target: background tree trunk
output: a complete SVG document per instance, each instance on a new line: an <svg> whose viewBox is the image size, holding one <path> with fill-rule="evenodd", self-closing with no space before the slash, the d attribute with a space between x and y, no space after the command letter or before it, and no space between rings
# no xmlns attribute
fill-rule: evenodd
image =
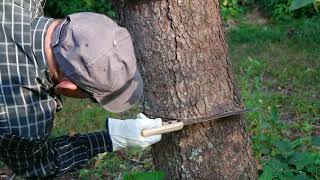
<svg viewBox="0 0 320 180"><path fill-rule="evenodd" d="M114 2L118 9L120 24L126 27L130 32L134 41L136 55L138 60L145 84L143 103L143 112L149 116L175 118L197 118L229 111L243 107L238 91L235 85L231 66L228 56L227 47L221 22L219 0L118 0ZM180 132L164 135L162 141L154 146L152 151L156 168L165 171L168 179L256 179L255 162L252 155L249 139L244 130L245 124L242 116L238 115L214 121L200 123L186 127Z"/></svg>

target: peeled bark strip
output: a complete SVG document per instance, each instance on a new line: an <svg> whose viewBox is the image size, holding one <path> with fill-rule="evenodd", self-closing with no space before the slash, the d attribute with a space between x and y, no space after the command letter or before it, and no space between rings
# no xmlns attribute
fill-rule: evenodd
<svg viewBox="0 0 320 180"><path fill-rule="evenodd" d="M219 7L219 0L119 0L114 2L118 9L120 24L127 28L131 34L134 41L136 55L145 83L143 106L143 112L149 116L175 118L196 118L229 111L243 107L235 84L221 22ZM164 135L162 141L153 147L153 155L156 168L165 171L168 179L256 179L255 161L252 157L250 144L244 130L245 126L243 117L239 115L218 120L190 125L180 132Z"/></svg>

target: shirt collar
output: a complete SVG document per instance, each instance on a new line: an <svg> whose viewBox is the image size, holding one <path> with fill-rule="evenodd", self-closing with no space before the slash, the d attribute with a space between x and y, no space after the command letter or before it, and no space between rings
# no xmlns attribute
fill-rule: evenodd
<svg viewBox="0 0 320 180"><path fill-rule="evenodd" d="M45 35L49 26L54 20L54 19L41 16L42 17L37 17L31 22L32 40L32 50L38 64L41 70L46 70L48 69L47 65L46 56L45 58L44 43Z"/></svg>

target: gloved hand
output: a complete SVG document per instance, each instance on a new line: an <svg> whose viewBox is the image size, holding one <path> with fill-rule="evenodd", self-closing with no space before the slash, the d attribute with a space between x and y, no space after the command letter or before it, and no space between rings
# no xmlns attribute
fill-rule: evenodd
<svg viewBox="0 0 320 180"><path fill-rule="evenodd" d="M147 137L146 138L141 135L141 131L144 129L154 128L159 127L161 127L163 121L159 118L155 119L151 119L147 118L144 114L140 113L137 115L137 119L132 119L122 120L110 118L107 119L107 128L112 141L113 148L113 152L114 151L127 147L139 147L142 149L144 149L149 146L161 140L161 135L158 135Z"/></svg>

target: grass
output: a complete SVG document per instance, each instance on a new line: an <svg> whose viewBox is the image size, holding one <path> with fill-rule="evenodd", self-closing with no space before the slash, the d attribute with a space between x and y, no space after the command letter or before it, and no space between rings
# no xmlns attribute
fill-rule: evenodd
<svg viewBox="0 0 320 180"><path fill-rule="evenodd" d="M84 133L89 132L101 130L105 129L105 123L106 117L118 118L120 119L132 117L133 118L134 113L132 112L137 112L137 108L134 108L129 111L122 113L117 114L115 113L108 112L95 103L88 102L87 100L83 100L70 98L64 98L64 107L62 111L58 113L55 119L55 125L54 123L55 128L52 135L57 136L62 135L67 132L72 133L76 132L80 132Z"/></svg>
<svg viewBox="0 0 320 180"><path fill-rule="evenodd" d="M319 94L320 82L320 53L318 50L320 47L320 26L316 20L302 20L289 25L284 25L261 27L257 27L250 25L242 25L237 29L230 32L228 37L231 57L238 81L242 90L242 94L248 107L254 106L266 110L270 107L274 106L279 109L282 119L295 123L319 120L320 108ZM259 98L259 102L253 100ZM288 33L293 31L293 35Z"/></svg>
<svg viewBox="0 0 320 180"><path fill-rule="evenodd" d="M310 20L305 19L296 21L290 24L271 25L261 27L246 23L230 31L228 35L230 49L230 53L239 86L241 87L241 92L247 108L258 108L258 111L252 112L247 114L247 118L248 132L252 135L253 149L256 157L260 163L260 179L320 179L320 150L319 146L320 136L320 58L320 53L319 49L320 45L320 25L318 19Z"/></svg>
<svg viewBox="0 0 320 180"><path fill-rule="evenodd" d="M242 24L230 30L227 34L231 58L238 83L241 89L242 96L247 108L258 108L253 112L247 113L247 130L252 136L254 154L259 163L260 180L273 179L320 179L320 94L320 26L319 19L302 19L286 24L274 24L263 26L252 24L244 20ZM54 136L63 135L67 133L80 132L84 133L105 129L104 121L107 116L122 119L132 117L138 112L137 108L121 114L114 114L107 112L96 105L82 100L70 99L65 99L64 109L57 115L53 132ZM143 152L132 149L117 153L103 154L92 160L86 168L77 173L67 176L75 176L81 179L104 179L108 177L123 178L129 173L154 171L151 154L149 149Z"/></svg>

